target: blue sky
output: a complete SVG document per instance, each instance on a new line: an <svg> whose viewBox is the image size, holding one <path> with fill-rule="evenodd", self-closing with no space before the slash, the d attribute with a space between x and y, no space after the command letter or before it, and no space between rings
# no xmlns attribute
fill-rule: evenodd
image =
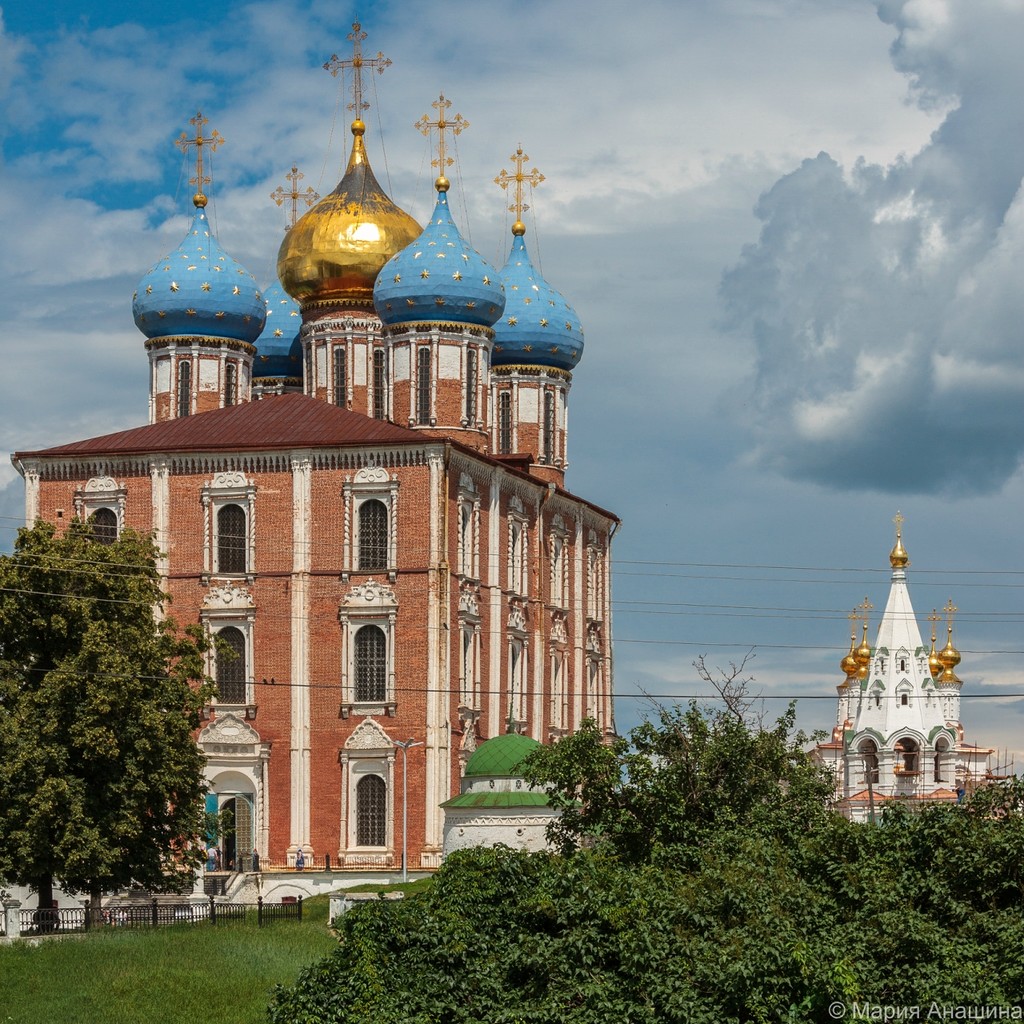
<svg viewBox="0 0 1024 1024"><path fill-rule="evenodd" d="M103 4L4 5L0 39L0 224L0 304L6 365L0 379L0 448L27 449L137 425L146 419L147 360L129 308L135 282L184 235L190 213L188 173L174 142L199 107L226 141L214 154L210 215L222 246L268 284L286 217L268 198L294 162L322 194L335 185L346 155L349 117L337 82L320 69L360 17L371 54L381 50L395 63L368 84L367 144L375 170L398 203L422 221L433 201L431 158L414 124L443 90L471 125L459 138L451 208L485 258L501 265L510 242L506 196L491 182L520 143L547 179L531 199L527 239L548 280L578 309L587 343L571 394L569 487L622 515L614 582L618 725L635 725L647 694L663 699L700 693L691 661L702 652L723 668L753 648L752 670L772 712L795 695L804 727L831 727L851 608L868 596L878 612L886 601L893 514L904 512L912 595L920 618L954 598L968 739L1023 754L1024 568L1021 534L1024 367L1020 341L1024 296L1019 281L1024 235L1024 69L1017 52L1024 22L1021 0L745 0L621 3L372 3L285 1L211 5ZM9 547L23 509L21 479L0 464L0 546Z"/></svg>

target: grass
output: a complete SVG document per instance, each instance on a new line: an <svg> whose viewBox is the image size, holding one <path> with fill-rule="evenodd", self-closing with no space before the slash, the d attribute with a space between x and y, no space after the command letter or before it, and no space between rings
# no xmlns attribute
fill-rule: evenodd
<svg viewBox="0 0 1024 1024"><path fill-rule="evenodd" d="M301 968L327 954L337 942L327 930L328 898L314 897L303 902L303 922L284 921L259 929L253 913L245 924L175 926L151 930L111 930L78 938L49 939L34 946L24 942L0 947L0 1024L245 1024L265 1024L272 986L293 981Z"/></svg>

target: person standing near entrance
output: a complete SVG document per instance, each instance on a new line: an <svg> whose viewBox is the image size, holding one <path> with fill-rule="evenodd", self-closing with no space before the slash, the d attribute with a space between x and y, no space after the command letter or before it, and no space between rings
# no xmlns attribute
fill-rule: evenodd
<svg viewBox="0 0 1024 1024"><path fill-rule="evenodd" d="M298 871L302 871L305 865L304 860L304 854L303 850L300 846L296 852L295 865L295 869Z"/></svg>
<svg viewBox="0 0 1024 1024"><path fill-rule="evenodd" d="M257 874L260 870L260 858L257 850L254 848L252 852L252 871Z"/></svg>

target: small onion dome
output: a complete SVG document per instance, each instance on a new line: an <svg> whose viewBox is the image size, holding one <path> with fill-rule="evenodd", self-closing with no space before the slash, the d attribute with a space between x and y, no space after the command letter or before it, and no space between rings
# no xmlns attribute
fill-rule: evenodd
<svg viewBox="0 0 1024 1024"><path fill-rule="evenodd" d="M266 309L266 323L256 342L257 353L253 365L252 375L254 379L267 378L302 377L302 351L299 333L302 321L298 305L287 295L279 282L275 282L264 294Z"/></svg>
<svg viewBox="0 0 1024 1024"><path fill-rule="evenodd" d="M160 261L142 278L133 297L133 313L136 325L149 338L180 336L198 336L228 339L254 343L265 323L267 309L254 276L222 250L210 229L205 213L206 198L199 192L194 199L196 210L191 228L178 248Z"/></svg>
<svg viewBox="0 0 1024 1024"><path fill-rule="evenodd" d="M905 568L909 563L909 557L907 552L903 545L900 533L898 530L895 544L892 549L889 556L891 567L895 569Z"/></svg>
<svg viewBox="0 0 1024 1024"><path fill-rule="evenodd" d="M863 631L863 636L860 644L857 648L854 654L858 667L858 675L861 679L866 678L871 659L871 648L867 641L867 625L865 625Z"/></svg>
<svg viewBox="0 0 1024 1024"><path fill-rule="evenodd" d="M570 370L577 365L582 355L584 343L582 326L576 313L559 293L548 284L533 265L524 241L525 227L520 220L513 225L513 244L508 258L501 272L506 292L506 307L501 319L495 326L492 366L523 364L549 366Z"/></svg>
<svg viewBox="0 0 1024 1024"><path fill-rule="evenodd" d="M529 737L513 733L495 736L481 744L466 762L464 773L465 777L482 776L512 777L522 775L521 763L527 756L540 746L539 742Z"/></svg>
<svg viewBox="0 0 1024 1024"><path fill-rule="evenodd" d="M499 273L464 240L451 216L447 202L446 179L438 178L438 200L428 225L414 242L392 257L380 274L374 289L374 303L381 320L388 325L419 321L445 321L490 327L502 313L506 301Z"/></svg>
<svg viewBox="0 0 1024 1024"><path fill-rule="evenodd" d="M840 668L848 679L856 674L858 667L858 663L856 655L856 636L852 633L851 638L850 650L840 662Z"/></svg>
<svg viewBox="0 0 1024 1024"><path fill-rule="evenodd" d="M940 657L935 648L936 637L933 631L931 642L931 648L928 659L928 666L930 675L934 680L943 671L944 666Z"/></svg>
<svg viewBox="0 0 1024 1024"><path fill-rule="evenodd" d="M962 681L955 675L955 669L961 660L961 653L953 646L951 636L953 627L949 626L947 644L938 655L944 670L938 682L957 683Z"/></svg>
<svg viewBox="0 0 1024 1024"><path fill-rule="evenodd" d="M358 119L352 123L353 144L348 166L338 186L303 215L287 232L279 250L277 267L279 279L287 293L304 305L316 302L330 303L370 308L374 283L385 262L420 235L420 225L385 194L370 168L363 141L365 124Z"/></svg>

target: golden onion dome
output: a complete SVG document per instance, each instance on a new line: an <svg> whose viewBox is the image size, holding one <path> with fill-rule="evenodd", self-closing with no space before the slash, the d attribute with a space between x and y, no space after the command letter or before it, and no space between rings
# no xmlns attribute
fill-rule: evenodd
<svg viewBox="0 0 1024 1024"><path fill-rule="evenodd" d="M385 194L370 168L363 141L365 124L359 118L352 123L353 145L346 171L338 186L302 216L286 234L278 254L278 277L286 292L296 300L304 310L324 306L373 309L373 286L379 271L388 260L420 235L421 226Z"/></svg>
<svg viewBox="0 0 1024 1024"><path fill-rule="evenodd" d="M962 681L955 675L955 669L961 660L961 653L952 645L952 627L951 624L948 628L947 644L937 656L943 667L941 682L958 682Z"/></svg>
<svg viewBox="0 0 1024 1024"><path fill-rule="evenodd" d="M931 637L931 648L928 659L928 666L930 674L934 680L942 672L944 667L941 659L935 648L936 636L934 630Z"/></svg>
<svg viewBox="0 0 1024 1024"><path fill-rule="evenodd" d="M897 527L896 537L896 541L889 555L891 567L894 569L900 569L905 568L909 563L909 557L907 552L902 543L901 532Z"/></svg>
<svg viewBox="0 0 1024 1024"><path fill-rule="evenodd" d="M851 642L849 651L843 658L840 663L840 668L848 679L857 673L858 665L856 654L856 637L855 633L851 635Z"/></svg>

